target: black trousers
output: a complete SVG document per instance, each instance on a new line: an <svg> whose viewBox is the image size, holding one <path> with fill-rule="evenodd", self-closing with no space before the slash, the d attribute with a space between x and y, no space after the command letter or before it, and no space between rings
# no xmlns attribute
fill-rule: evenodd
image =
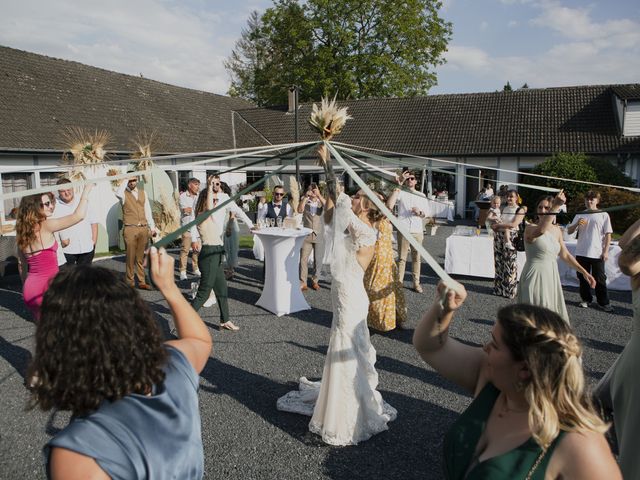
<svg viewBox="0 0 640 480"><path fill-rule="evenodd" d="M228 297L228 292L227 285L222 264L222 257L226 254L223 246L217 246L203 245L198 256L198 263L201 274L199 286L196 296L191 304L194 309L198 311L209 297L211 290L215 293L218 305L220 309L220 319L221 323L225 323L229 320Z"/></svg>
<svg viewBox="0 0 640 480"><path fill-rule="evenodd" d="M576 256L576 259L583 268L595 278L596 282L595 291L597 302L601 307L609 304L608 290L606 284L605 261L601 258L593 258L581 256ZM579 290L581 299L585 302L590 303L593 299L590 286L579 272L577 275L580 285Z"/></svg>
<svg viewBox="0 0 640 480"><path fill-rule="evenodd" d="M90 265L93 260L95 251L95 247L91 251L79 254L69 254L65 253L64 255L66 259L67 265Z"/></svg>

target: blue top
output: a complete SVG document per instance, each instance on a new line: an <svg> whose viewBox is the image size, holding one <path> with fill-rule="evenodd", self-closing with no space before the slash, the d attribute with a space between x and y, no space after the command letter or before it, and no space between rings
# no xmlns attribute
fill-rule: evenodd
<svg viewBox="0 0 640 480"><path fill-rule="evenodd" d="M104 401L98 410L86 416L73 418L67 427L50 441L43 449L47 465L47 476L49 477L49 457L51 447L61 447L93 458L106 473L114 479L202 479L204 471L204 460L198 399L199 376L181 351L167 345L168 359L164 369L166 376L164 383L155 387L152 396L131 394L115 402Z"/></svg>

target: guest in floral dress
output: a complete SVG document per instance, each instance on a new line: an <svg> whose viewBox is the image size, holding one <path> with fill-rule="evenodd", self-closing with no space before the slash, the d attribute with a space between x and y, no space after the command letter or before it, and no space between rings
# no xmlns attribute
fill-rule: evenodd
<svg viewBox="0 0 640 480"><path fill-rule="evenodd" d="M398 274L397 266L394 260L394 255L392 247L392 225L385 217L376 226L379 232L378 238L375 245L374 256L366 271L364 278L364 283L370 302L367 320L367 324L372 329L385 332L398 328L403 328L406 320L406 311L405 300Z"/></svg>
<svg viewBox="0 0 640 480"><path fill-rule="evenodd" d="M507 194L507 205L503 208L501 217L502 223L490 226L494 232L494 262L495 266L494 295L509 298L515 298L517 291L517 251L509 248L509 243L513 244L517 232L517 228L524 219L526 211L524 207L520 207L518 203L519 196L515 190L509 190ZM510 235L510 242L505 241L505 235Z"/></svg>

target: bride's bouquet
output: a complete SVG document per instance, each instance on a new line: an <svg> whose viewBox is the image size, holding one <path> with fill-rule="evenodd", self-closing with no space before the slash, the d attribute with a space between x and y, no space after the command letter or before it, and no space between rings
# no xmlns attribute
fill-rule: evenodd
<svg viewBox="0 0 640 480"><path fill-rule="evenodd" d="M347 107L339 108L336 104L336 96L331 101L326 97L322 97L320 107L314 103L312 107L312 112L309 121L310 125L321 135L322 140L331 140L333 137L341 132L347 120L352 118L347 112ZM318 150L321 161L326 164L328 160L328 152L325 145L321 145Z"/></svg>

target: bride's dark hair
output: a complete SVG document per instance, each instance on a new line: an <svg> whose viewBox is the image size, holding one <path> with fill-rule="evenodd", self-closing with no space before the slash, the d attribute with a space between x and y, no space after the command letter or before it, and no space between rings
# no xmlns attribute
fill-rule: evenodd
<svg viewBox="0 0 640 480"><path fill-rule="evenodd" d="M368 210L367 215L369 221L374 224L385 218L385 216L367 195L363 193L361 197L361 204L363 209ZM382 194L378 192L373 191L382 202L386 204L387 198Z"/></svg>

